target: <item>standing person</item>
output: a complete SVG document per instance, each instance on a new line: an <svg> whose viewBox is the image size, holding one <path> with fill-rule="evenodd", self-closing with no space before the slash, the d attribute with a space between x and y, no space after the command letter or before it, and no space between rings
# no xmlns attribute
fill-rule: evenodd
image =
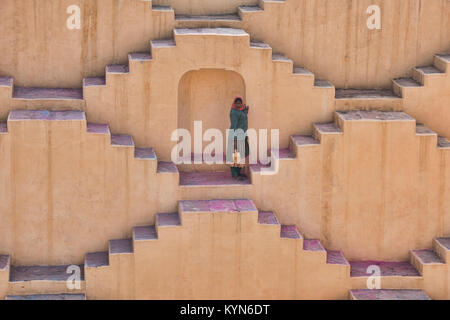
<svg viewBox="0 0 450 320"><path fill-rule="evenodd" d="M236 97L232 105L230 113L230 123L231 121L229 140L227 151L227 162L232 163L231 170L232 177L241 181L247 178L246 174L241 173L242 169L245 171L249 153L249 149L248 138L246 133L248 128L248 117L249 107L245 105L242 97ZM245 159L245 162L240 160Z"/></svg>

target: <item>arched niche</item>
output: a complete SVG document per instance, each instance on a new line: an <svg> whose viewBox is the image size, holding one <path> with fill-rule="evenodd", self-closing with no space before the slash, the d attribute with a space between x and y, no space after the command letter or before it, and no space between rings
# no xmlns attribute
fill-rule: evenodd
<svg viewBox="0 0 450 320"><path fill-rule="evenodd" d="M211 128L215 128L221 130L225 139L225 132L230 126L229 114L232 102L236 96L241 96L245 98L245 82L242 76L236 72L223 69L202 69L190 71L184 74L180 80L178 91L178 128L188 129L193 138L194 130L194 121L202 121L203 132Z"/></svg>

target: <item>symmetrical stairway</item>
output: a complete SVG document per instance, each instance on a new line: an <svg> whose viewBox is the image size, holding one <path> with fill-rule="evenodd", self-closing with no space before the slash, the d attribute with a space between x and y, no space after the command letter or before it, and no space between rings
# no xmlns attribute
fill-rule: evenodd
<svg viewBox="0 0 450 320"><path fill-rule="evenodd" d="M225 298L234 290L228 281L236 281L232 278L227 280L221 278L227 271L228 267L241 269L239 284L240 298L262 296L273 291L272 284L278 283L284 286L277 289L279 297L295 297L295 292L303 296L291 284L298 281L293 273L296 265L314 263L319 269L327 265L331 267L330 272L349 272L349 264L339 251L326 251L318 240L304 240L297 228L289 225L280 225L276 216L271 212L259 212L251 200L236 200L180 201L178 213L162 213L157 215L156 225L134 227L132 239L110 240L108 252L87 253L85 262L87 289L87 296L91 299L107 296L109 298L186 298L183 292L190 292L192 298ZM202 285L211 277L217 279L214 291ZM251 284L245 275L248 270L259 284ZM261 258L271 264L261 269L257 266ZM110 284L108 291L99 285L106 281ZM280 261L276 263L270 260L274 254L279 256ZM261 250L266 251L267 258L258 255ZM224 265L222 269L216 267L220 260ZM183 254L185 244L190 251ZM179 265L181 259L185 259L183 265ZM215 230L210 234L212 225ZM195 244L200 247L191 247Z"/></svg>

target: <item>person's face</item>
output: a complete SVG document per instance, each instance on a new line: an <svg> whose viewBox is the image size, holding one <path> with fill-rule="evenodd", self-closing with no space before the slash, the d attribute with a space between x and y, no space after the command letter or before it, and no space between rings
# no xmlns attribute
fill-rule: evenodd
<svg viewBox="0 0 450 320"><path fill-rule="evenodd" d="M240 100L236 100L235 104L238 106L241 106L242 105L242 101Z"/></svg>

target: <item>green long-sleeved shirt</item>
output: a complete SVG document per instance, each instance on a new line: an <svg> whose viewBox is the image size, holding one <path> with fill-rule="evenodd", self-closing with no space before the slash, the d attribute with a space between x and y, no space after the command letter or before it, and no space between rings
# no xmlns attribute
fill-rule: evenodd
<svg viewBox="0 0 450 320"><path fill-rule="evenodd" d="M246 133L248 129L248 110L246 109L242 111L241 111L235 109L231 109L230 114L230 120L231 124L230 129L232 130L236 130L241 129L244 133L244 135L240 134L238 130L234 136L239 140L241 140L245 139Z"/></svg>

